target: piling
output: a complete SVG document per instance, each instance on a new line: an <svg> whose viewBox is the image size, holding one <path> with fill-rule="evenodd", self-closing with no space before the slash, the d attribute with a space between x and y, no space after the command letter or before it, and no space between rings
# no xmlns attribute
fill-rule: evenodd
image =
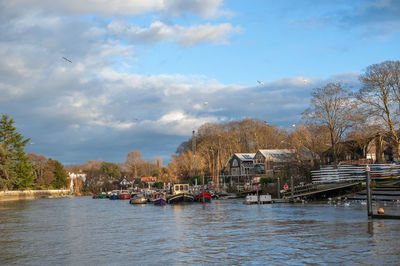
<svg viewBox="0 0 400 266"><path fill-rule="evenodd" d="M281 187L280 183L280 179L278 176L277 181L277 198L280 199L280 191Z"/></svg>
<svg viewBox="0 0 400 266"><path fill-rule="evenodd" d="M205 197L204 182L204 175L203 173L202 180L202 199L203 205L205 202Z"/></svg>
<svg viewBox="0 0 400 266"><path fill-rule="evenodd" d="M368 216L371 217L372 215L372 196L371 189L370 185L371 185L370 171L370 167L367 165L365 169L366 173L366 180L367 198L367 206Z"/></svg>
<svg viewBox="0 0 400 266"><path fill-rule="evenodd" d="M291 177L291 198L293 202L294 200L294 179L292 175Z"/></svg>

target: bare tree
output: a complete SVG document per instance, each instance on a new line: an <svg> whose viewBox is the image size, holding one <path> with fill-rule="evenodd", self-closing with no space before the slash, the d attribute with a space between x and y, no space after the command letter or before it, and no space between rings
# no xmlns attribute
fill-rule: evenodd
<svg viewBox="0 0 400 266"><path fill-rule="evenodd" d="M138 165L143 159L142 154L140 151L134 150L132 150L127 154L126 159L127 157L127 162L133 175L133 177L137 177L138 175Z"/></svg>
<svg viewBox="0 0 400 266"><path fill-rule="evenodd" d="M357 97L364 105L367 115L369 116L371 125L384 125L391 138L393 149L393 156L395 161L399 161L400 153L400 140L397 133L398 127L398 117L400 106L400 84L399 80L400 74L400 61L386 61L381 63L368 66L365 72L360 77L363 86L358 92Z"/></svg>
<svg viewBox="0 0 400 266"><path fill-rule="evenodd" d="M333 161L337 163L338 148L338 144L343 138L347 130L352 127L357 119L355 111L356 109L356 103L350 96L348 92L341 83L330 83L325 86L319 88L315 88L312 93L311 107L304 112L303 116L308 124L311 126L324 127L328 130L330 138L330 145L332 149Z"/></svg>

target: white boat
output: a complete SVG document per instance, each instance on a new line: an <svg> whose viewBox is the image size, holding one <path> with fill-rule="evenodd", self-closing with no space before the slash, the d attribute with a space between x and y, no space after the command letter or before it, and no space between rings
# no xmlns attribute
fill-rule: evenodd
<svg viewBox="0 0 400 266"><path fill-rule="evenodd" d="M148 202L147 198L146 198L141 194L133 193L131 196L130 200L130 204L146 204Z"/></svg>
<svg viewBox="0 0 400 266"><path fill-rule="evenodd" d="M244 204L259 204L272 203L272 200L271 195L267 194L268 195L247 195L245 199Z"/></svg>

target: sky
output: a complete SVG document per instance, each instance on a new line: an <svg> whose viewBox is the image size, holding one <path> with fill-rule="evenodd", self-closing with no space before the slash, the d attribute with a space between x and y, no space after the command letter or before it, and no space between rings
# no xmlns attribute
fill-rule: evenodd
<svg viewBox="0 0 400 266"><path fill-rule="evenodd" d="M203 123L225 123L246 118L260 119L287 129L301 120L301 113L309 107L311 90L331 82L342 82L356 89L359 85L358 77L370 65L400 58L400 1L394 0L279 0L124 0L59 0L0 0L0 113L7 114L14 119L17 130L31 141L25 151L43 155L59 161L66 165L101 159L110 162L123 162L130 150L140 150L145 160L153 161L154 156L162 157L165 165L180 143L190 138L193 130L197 130Z"/></svg>

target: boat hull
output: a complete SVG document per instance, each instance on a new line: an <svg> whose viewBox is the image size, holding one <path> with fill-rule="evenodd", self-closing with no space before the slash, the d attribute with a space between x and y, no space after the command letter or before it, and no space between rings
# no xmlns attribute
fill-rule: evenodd
<svg viewBox="0 0 400 266"><path fill-rule="evenodd" d="M109 199L111 200L115 200L119 199L118 195L114 194L112 195L110 195Z"/></svg>
<svg viewBox="0 0 400 266"><path fill-rule="evenodd" d="M205 202L211 202L212 195L208 192L204 192L204 198ZM203 202L203 193L199 193L197 196L196 194L195 201L199 202Z"/></svg>
<svg viewBox="0 0 400 266"><path fill-rule="evenodd" d="M124 200L129 200L130 198L130 194L120 194L119 197L119 199Z"/></svg>
<svg viewBox="0 0 400 266"><path fill-rule="evenodd" d="M134 197L136 198L131 198L130 200L130 204L145 204L147 203L147 199L144 197Z"/></svg>
<svg viewBox="0 0 400 266"><path fill-rule="evenodd" d="M93 195L93 199L103 199L107 198L107 194L99 193L101 194Z"/></svg>
<svg viewBox="0 0 400 266"><path fill-rule="evenodd" d="M167 203L165 199L161 198L154 200L153 203L154 205L158 205L161 206L166 205L166 203Z"/></svg>
<svg viewBox="0 0 400 266"><path fill-rule="evenodd" d="M183 193L179 194L173 195L169 197L168 198L167 202L170 204L186 203L190 203L193 202L195 198L194 195L187 193Z"/></svg>

